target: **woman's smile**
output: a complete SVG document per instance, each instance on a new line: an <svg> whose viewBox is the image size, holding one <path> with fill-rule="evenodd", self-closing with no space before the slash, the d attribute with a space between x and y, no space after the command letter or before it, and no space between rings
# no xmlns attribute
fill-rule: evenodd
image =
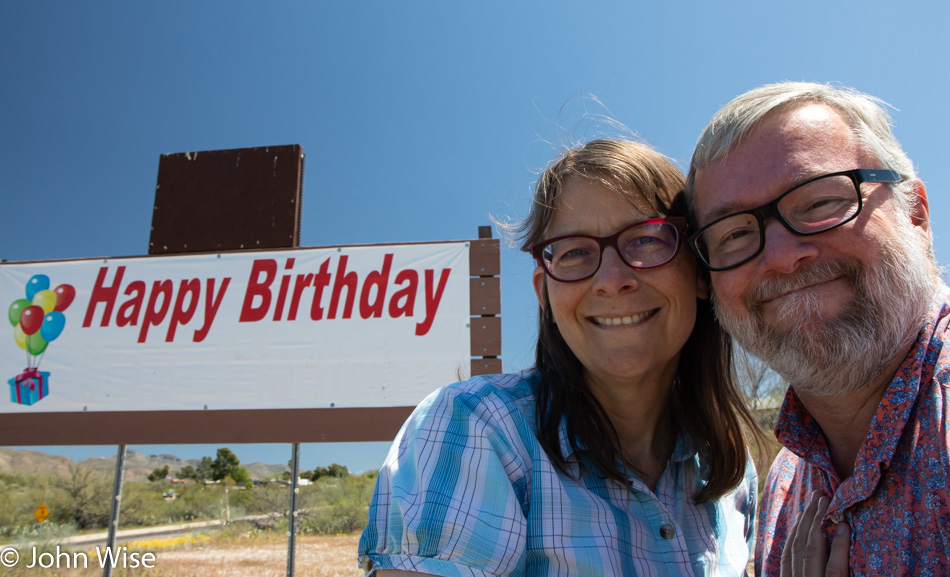
<svg viewBox="0 0 950 577"><path fill-rule="evenodd" d="M595 324L603 326L612 326L637 324L650 318L660 310L657 308L645 312L623 316L594 316L590 317Z"/></svg>

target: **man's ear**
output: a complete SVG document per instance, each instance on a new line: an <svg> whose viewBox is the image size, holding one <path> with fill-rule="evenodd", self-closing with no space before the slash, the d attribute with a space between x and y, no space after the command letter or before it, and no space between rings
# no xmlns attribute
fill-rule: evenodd
<svg viewBox="0 0 950 577"><path fill-rule="evenodd" d="M915 204L910 207L910 216L913 225L921 228L929 238L930 232L929 203L925 186L920 179L915 179L913 183L915 195Z"/></svg>
<svg viewBox="0 0 950 577"><path fill-rule="evenodd" d="M709 274L705 270L699 269L697 272L697 283L696 281L697 298L704 300L708 299L710 295L709 286L710 281ZM697 264L697 267L702 266Z"/></svg>
<svg viewBox="0 0 950 577"><path fill-rule="evenodd" d="M543 269L538 265L533 272L532 281L538 302L541 309L545 309L547 305L546 301L547 297L545 287L545 274Z"/></svg>

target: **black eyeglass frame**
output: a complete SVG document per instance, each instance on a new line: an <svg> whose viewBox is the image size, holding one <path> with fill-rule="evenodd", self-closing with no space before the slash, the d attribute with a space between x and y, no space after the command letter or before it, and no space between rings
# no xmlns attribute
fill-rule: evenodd
<svg viewBox="0 0 950 577"><path fill-rule="evenodd" d="M721 217L700 228L687 238L688 246L706 269L713 272L730 270L746 263L757 257L765 247L765 220L774 217L789 231L799 236L812 236L833 230L853 220L860 214L863 207L863 199L860 188L861 183L897 183L903 179L897 171L886 169L853 169L819 175L800 183L769 202L753 209L736 212ZM849 177L854 185L858 201L858 208L852 215L828 228L809 232L798 231L778 210L778 204L787 196L800 188L817 180L841 175ZM757 220L760 238L758 249L751 255L736 263L725 267L713 267L706 259L697 245L699 237L708 229L722 221L743 214L750 214Z"/></svg>
<svg viewBox="0 0 950 577"><path fill-rule="evenodd" d="M689 228L687 218L679 216L667 216L642 221L632 224L609 236L599 237L590 235L574 234L564 235L544 240L534 244L530 248L530 252L540 266L549 277L558 282L567 283L581 282L593 277L601 267L605 247L613 247L623 263L635 270L643 270L656 268L666 265L676 257L685 239ZM676 232L676 241L673 253L665 262L648 266L636 266L628 263L618 245L619 237L632 228L653 223L662 223L672 225ZM585 238L597 242L599 246L599 256L597 267L588 275L577 279L563 280L555 276L545 263L543 255L544 249L553 243L569 238Z"/></svg>

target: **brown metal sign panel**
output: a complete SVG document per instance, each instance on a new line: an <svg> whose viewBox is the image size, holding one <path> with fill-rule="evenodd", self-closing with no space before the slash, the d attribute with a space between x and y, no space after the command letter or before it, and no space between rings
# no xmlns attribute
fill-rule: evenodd
<svg viewBox="0 0 950 577"><path fill-rule="evenodd" d="M225 410L191 411L138 411L8 414L0 424L0 444L7 446L146 444L257 443L391 441L414 407L373 407L369 408Z"/></svg>
<svg viewBox="0 0 950 577"><path fill-rule="evenodd" d="M150 255L276 248L290 248L299 246L299 228L304 156L300 144L266 147L164 154L160 157L149 249Z"/></svg>
<svg viewBox="0 0 950 577"><path fill-rule="evenodd" d="M473 317L471 324L471 357L501 357L501 341L502 337L501 320L501 316L487 316L483 317ZM471 364L475 365L477 360L482 359L473 359Z"/></svg>
<svg viewBox="0 0 950 577"><path fill-rule="evenodd" d="M471 240L470 261L470 275L474 277L479 276L498 276L501 274L500 265L500 239L487 239Z"/></svg>

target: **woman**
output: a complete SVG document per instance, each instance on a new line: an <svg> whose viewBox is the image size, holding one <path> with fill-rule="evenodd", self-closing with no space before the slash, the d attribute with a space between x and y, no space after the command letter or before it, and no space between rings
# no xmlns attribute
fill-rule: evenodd
<svg viewBox="0 0 950 577"><path fill-rule="evenodd" d="M745 575L753 533L756 490L755 471L748 459L748 433L759 434L731 377L731 342L712 316L705 279L688 250L681 250L686 232L683 176L667 159L641 143L598 140L564 153L539 178L531 214L516 230L538 264L532 279L540 307L536 367L528 373L478 377L438 390L421 403L400 432L380 473L359 549L361 567L382 577L405 574L397 569L439 575Z"/></svg>

